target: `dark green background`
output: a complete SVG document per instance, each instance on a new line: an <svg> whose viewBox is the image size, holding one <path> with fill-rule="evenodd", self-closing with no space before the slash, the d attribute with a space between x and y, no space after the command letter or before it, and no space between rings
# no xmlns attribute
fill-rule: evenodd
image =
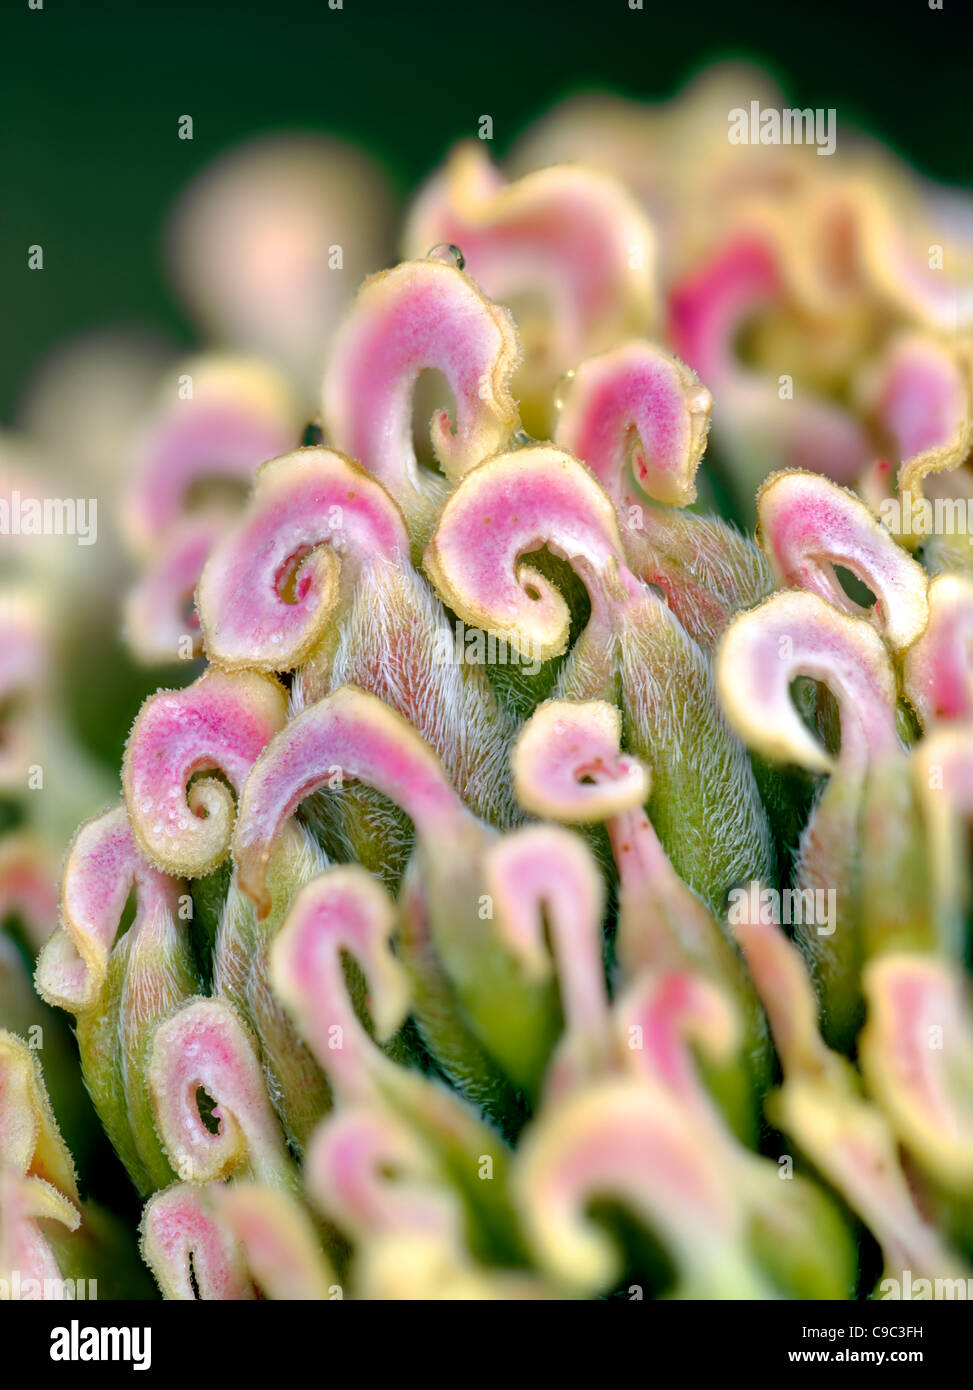
<svg viewBox="0 0 973 1390"><path fill-rule="evenodd" d="M698 3L694 0L646 0L643 12L631 12L627 0L526 0L446 4L428 0L345 0L342 11L330 11L326 0L246 3L139 0L45 0L43 11L29 11L26 0L4 0L0 27L0 248L3 351L0 355L0 421L9 422L25 377L49 349L69 335L122 321L162 328L186 343L192 336L162 277L159 234L173 197L191 174L235 141L274 129L307 127L338 132L361 142L380 158L403 193L436 163L455 137L474 134L481 112L495 116L495 153L501 157L521 127L562 94L599 85L642 97L666 96L708 58L730 54L764 59L796 104L838 108L840 120L880 133L927 173L958 185L973 183L969 0L945 0L943 12L929 11L928 0L889 0L885 3ZM25 248L35 241L45 246L45 272L28 272ZM194 141L175 138L180 113L194 116Z"/></svg>

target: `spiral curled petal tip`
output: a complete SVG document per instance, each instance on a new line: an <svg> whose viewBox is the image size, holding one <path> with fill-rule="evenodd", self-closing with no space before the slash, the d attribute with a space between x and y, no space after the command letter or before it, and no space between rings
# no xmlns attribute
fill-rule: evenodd
<svg viewBox="0 0 973 1390"><path fill-rule="evenodd" d="M620 709L604 701L577 702L552 699L539 706L521 728L511 759L514 787L518 802L527 811L542 818L576 824L600 822L640 806L647 801L651 780L647 769L637 758L621 751L622 718Z"/></svg>
<svg viewBox="0 0 973 1390"><path fill-rule="evenodd" d="M587 470L567 452L550 446L537 446L494 457L467 475L444 503L422 563L440 598L467 622L505 639L526 659L546 660L566 650L571 618L566 603L554 585L520 557L545 545L570 562L585 561L599 573L618 561L623 549L611 500Z"/></svg>
<svg viewBox="0 0 973 1390"><path fill-rule="evenodd" d="M322 1122L315 1135L305 1163L308 1192L317 1209L357 1242L395 1232L435 1233L446 1239L459 1239L463 1222L461 1206L429 1148L421 1140L414 1127L390 1109L376 1106L346 1105Z"/></svg>
<svg viewBox="0 0 973 1390"><path fill-rule="evenodd" d="M182 1180L201 1183L246 1173L273 1186L290 1186L293 1176L280 1128L270 1102L252 1041L232 1008L224 1000L190 998L158 1026L152 1038L145 1075L158 1131L174 1171ZM212 1099L212 1128L200 1110L200 1092Z"/></svg>
<svg viewBox="0 0 973 1390"><path fill-rule="evenodd" d="M516 305L524 295L544 296L544 310L532 306L521 308L520 323L524 344L524 368L518 379L520 395L535 404L542 419L547 403L540 404L560 374L587 354L598 352L651 328L655 314L655 235L651 223L625 188L609 176L581 166L548 167L505 185L477 141L456 149L444 169L419 194L408 221L403 242L411 254L420 255L436 243L449 242L462 248L469 271L493 298Z"/></svg>
<svg viewBox="0 0 973 1390"><path fill-rule="evenodd" d="M412 400L419 373L431 369L442 373L452 393L457 415L453 422L438 412L429 423L435 457L449 478L455 480L475 464L504 448L520 423L508 383L519 359L519 342L509 311L489 301L463 271L436 259L406 261L366 281L336 337L323 386L323 414L327 436L383 482L411 520L428 500L428 481L422 477L412 443Z"/></svg>
<svg viewBox="0 0 973 1390"><path fill-rule="evenodd" d="M824 682L840 703L841 743L836 763L848 766L900 747L896 729L896 683L888 651L874 628L862 619L846 616L815 593L796 590L776 594L759 606L737 617L726 630L716 654L716 675L721 703L732 725L748 745L773 759L795 763L817 773L833 770L836 760L807 729L790 695L792 682L800 675Z"/></svg>
<svg viewBox="0 0 973 1390"><path fill-rule="evenodd" d="M156 416L146 430L140 457L122 507L122 520L133 547L144 556L151 557L196 503L193 494L216 480L247 488L258 464L287 450L299 430L300 408L285 378L262 362L213 355L180 364L167 383Z"/></svg>
<svg viewBox="0 0 973 1390"><path fill-rule="evenodd" d="M336 773L347 779L358 779L377 788L405 810L421 833L434 834L442 824L467 815L435 755L402 717L375 697L352 686L343 686L293 718L271 743L255 765L243 788L233 845L240 883L264 915L270 904L264 885L271 847L281 827L307 795L331 782Z"/></svg>
<svg viewBox="0 0 973 1390"><path fill-rule="evenodd" d="M341 1286L322 1249L308 1213L292 1193L253 1182L235 1182L211 1187L209 1199L217 1218L232 1234L240 1246L250 1277L267 1299L298 1301L326 1301L341 1296Z"/></svg>
<svg viewBox="0 0 973 1390"><path fill-rule="evenodd" d="M929 583L928 597L929 619L925 629L905 654L903 666L903 681L905 692L926 729L941 721L963 721L973 716L973 579L961 574L945 572L935 576Z"/></svg>
<svg viewBox="0 0 973 1390"><path fill-rule="evenodd" d="M140 1230L142 1256L155 1277L164 1298L171 1300L246 1301L255 1297L243 1252L224 1220L219 1220L210 1200L212 1188L180 1182L153 1195L144 1208Z"/></svg>
<svg viewBox="0 0 973 1390"><path fill-rule="evenodd" d="M126 744L122 773L123 792L134 839L144 855L164 871L185 877L200 877L218 865L229 851L235 810L231 787L238 792L252 764L273 736L286 722L286 690L270 677L254 672L228 673L212 668L183 690L161 691L145 700ZM209 774L192 781L195 774L215 772L227 780Z"/></svg>
<svg viewBox="0 0 973 1390"><path fill-rule="evenodd" d="M713 399L693 371L659 347L644 341L633 341L601 356L587 359L573 372L565 389L554 438L558 446L575 455L589 467L618 506L640 495L664 504L683 507L696 499L695 475L706 444ZM636 488L633 494L627 477L630 464Z"/></svg>
<svg viewBox="0 0 973 1390"><path fill-rule="evenodd" d="M346 951L364 972L367 986L368 1008L377 1036L385 1041L400 1027L409 1010L410 988L406 972L391 952L390 941L395 921L392 901L380 884L358 865L330 869L299 891L271 951L271 974L276 990L331 1081L333 1089L345 1099L360 1100L372 1094L388 1064L359 1019L349 994L341 956Z"/></svg>
<svg viewBox="0 0 973 1390"><path fill-rule="evenodd" d="M125 806L120 805L85 823L78 831L69 847L62 875L60 924L39 955L35 977L39 992L49 1002L79 1015L96 1006L106 980L109 961L130 890L136 889L136 916L131 929L137 936L140 926L157 914L173 915L180 884L149 864L138 849Z"/></svg>
<svg viewBox="0 0 973 1390"><path fill-rule="evenodd" d="M869 617L896 654L911 645L922 632L928 620L927 578L922 568L903 551L855 494L818 475L795 470L772 474L758 492L759 537L781 584L813 592L847 614ZM871 591L875 603L866 611L845 593L834 566L844 567Z"/></svg>

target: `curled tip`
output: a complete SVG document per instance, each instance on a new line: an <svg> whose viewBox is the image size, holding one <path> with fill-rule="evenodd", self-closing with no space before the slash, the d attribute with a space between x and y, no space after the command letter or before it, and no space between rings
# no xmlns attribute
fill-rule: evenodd
<svg viewBox="0 0 973 1390"><path fill-rule="evenodd" d="M947 572L936 576L930 581L928 595L929 617L926 628L905 655L902 673L905 691L925 728L942 721L963 720L973 717L973 579L961 574Z"/></svg>
<svg viewBox="0 0 973 1390"><path fill-rule="evenodd" d="M868 437L851 415L822 397L781 398L776 379L741 363L736 350L741 331L757 312L781 300L788 288L777 234L767 225L747 223L734 229L703 263L678 281L669 296L669 333L676 352L700 374L726 408L716 425L732 438L742 466L765 473L765 461L776 460L848 481L858 476L869 460Z"/></svg>
<svg viewBox="0 0 973 1390"><path fill-rule="evenodd" d="M463 1221L458 1201L415 1129L389 1109L343 1105L321 1123L313 1138L304 1164L308 1192L317 1209L357 1243L393 1232L437 1233L444 1238L459 1237Z"/></svg>
<svg viewBox="0 0 973 1390"><path fill-rule="evenodd" d="M39 1179L73 1202L78 1202L78 1190L74 1165L53 1113L37 1055L22 1039L10 1032L0 1029L0 1167L12 1169L23 1175Z"/></svg>
<svg viewBox="0 0 973 1390"><path fill-rule="evenodd" d="M928 618L927 579L924 570L900 548L863 502L849 491L816 474L791 470L772 474L758 492L759 538L781 584L813 592L850 616L868 616L895 653L910 645L922 632ZM866 610L845 593L834 567L838 565L850 572L870 590L876 603Z"/></svg>
<svg viewBox="0 0 973 1390"><path fill-rule="evenodd" d="M73 1202L43 1179L18 1173L14 1168L0 1167L0 1280L7 1284L14 1278L19 1278L22 1289L28 1280L37 1280L41 1285L46 1280L60 1281L61 1270L43 1223L55 1222L73 1232L81 1225L81 1213Z"/></svg>
<svg viewBox="0 0 973 1390"><path fill-rule="evenodd" d="M186 689L159 692L145 700L127 742L122 771L122 782L129 819L136 843L149 860L167 872L186 877L200 877L214 868L228 853L234 818L233 791L238 791L255 759L286 720L287 692L273 678L253 672L227 673L210 669ZM222 778L207 775L191 782L195 773L216 771Z"/></svg>
<svg viewBox="0 0 973 1390"><path fill-rule="evenodd" d="M889 452L901 462L898 475L899 490L917 504L923 496L924 480L931 474L957 468L964 462L973 444L973 410L971 406L971 362L968 348L944 342L927 333L908 333L898 336L866 379L861 393ZM901 528L908 538L911 529L908 525ZM894 514L902 512L897 503Z"/></svg>
<svg viewBox="0 0 973 1390"><path fill-rule="evenodd" d="M973 1112L970 1105L970 1083L973 1078L973 1034L965 984L956 968L944 961L911 954L879 956L867 964L862 978L868 1017L859 1039L858 1053L866 1083L903 1143L924 1170L931 1171L951 1189L973 1193Z"/></svg>
<svg viewBox="0 0 973 1390"><path fill-rule="evenodd" d="M519 342L510 312L487 299L474 282L455 265L429 258L404 262L365 281L336 339L323 384L323 412L328 438L381 480L409 516L426 487L414 451L412 436L412 397L419 374L428 368L442 373L451 389L456 411L454 422L438 411L429 424L435 458L452 480L505 446L520 423L509 380L519 359Z"/></svg>
<svg viewBox="0 0 973 1390"><path fill-rule="evenodd" d="M636 340L582 363L572 375L564 394L555 434L556 444L577 456L588 466L618 506L630 496L629 465L639 494L664 504L683 507L696 499L695 475L706 444L713 399L692 370L657 345Z"/></svg>
<svg viewBox="0 0 973 1390"><path fill-rule="evenodd" d="M173 1169L182 1181L202 1183L248 1173L275 1186L289 1183L289 1166L281 1132L268 1096L253 1043L232 1008L220 999L189 999L157 1027L150 1046L146 1074L158 1132ZM213 1103L208 1121L201 1112L202 1096Z"/></svg>
<svg viewBox="0 0 973 1390"><path fill-rule="evenodd" d="M520 559L522 555L545 545L570 562L587 562L598 574L608 570L623 552L612 502L594 478L572 455L551 446L540 445L497 456L467 475L444 503L422 564L443 601L468 623L505 638L527 660L546 660L566 650L571 620L567 604L554 584Z"/></svg>
<svg viewBox="0 0 973 1390"><path fill-rule="evenodd" d="M530 295L521 315L526 355L524 384L530 393L549 388L563 370L586 355L607 349L619 340L645 331L655 314L654 289L655 236L647 217L624 187L609 176L577 165L545 168L506 185L475 140L455 150L446 167L419 195L406 228L405 243L414 255L443 240L462 246L469 271L494 299L515 304ZM536 310L537 294L543 296L544 312Z"/></svg>
<svg viewBox="0 0 973 1390"><path fill-rule="evenodd" d="M436 756L402 717L375 697L352 686L343 686L296 716L273 739L247 779L241 798L233 845L239 883L265 916L271 905L265 882L272 846L281 828L304 798L321 787L343 785L343 779L358 779L378 789L406 810L421 834L434 834L437 828L465 813Z"/></svg>
<svg viewBox="0 0 973 1390"><path fill-rule="evenodd" d="M779 593L734 620L723 635L716 655L716 673L720 700L731 724L746 743L770 758L797 764L815 772L830 772L837 766L855 767L871 756L900 749L896 728L896 684L890 658L882 639L868 622L845 615L814 593L794 590ZM807 729L791 697L791 683L801 675L823 682L837 699L840 713L841 748L834 758Z"/></svg>
<svg viewBox="0 0 973 1390"><path fill-rule="evenodd" d="M148 556L156 552L162 540L194 504L194 494L215 480L234 482L241 490L248 487L257 465L291 447L299 428L300 410L283 377L263 362L214 356L183 363L167 387L165 400L147 431L132 484L123 507L123 521L136 549Z"/></svg>
<svg viewBox="0 0 973 1390"><path fill-rule="evenodd" d="M218 539L228 527L229 515L226 511L207 511L181 519L163 540L160 551L132 588L125 602L123 622L126 641L138 660L147 665L167 663L199 656L202 649L202 636L197 615L193 606L193 597L207 558Z"/></svg>
<svg viewBox="0 0 973 1390"><path fill-rule="evenodd" d="M159 1286L164 1298L171 1300L237 1301L254 1299L255 1295L242 1249L223 1220L218 1218L210 1201L211 1189L180 1183L154 1194L146 1204L141 1221L141 1251Z"/></svg>
<svg viewBox="0 0 973 1390"><path fill-rule="evenodd" d="M603 886L591 855L581 838L559 826L528 826L491 844L484 857L484 884L493 901L497 936L520 963L527 979L544 980L557 971L566 1032L599 1042L607 1024L607 1000L602 963L601 921L603 908Z"/></svg>
<svg viewBox="0 0 973 1390"><path fill-rule="evenodd" d="M323 637L341 595L357 580L363 561L372 556L409 557L409 541L400 511L379 483L349 458L323 447L313 447L273 459L260 469L245 514L213 548L198 585L197 602L207 655L219 667L288 671L303 661Z"/></svg>
<svg viewBox="0 0 973 1390"><path fill-rule="evenodd" d="M721 1171L719 1161L684 1108L663 1089L638 1080L608 1082L569 1097L537 1122L522 1142L513 1179L528 1242L540 1267L568 1288L582 1294L608 1289L621 1272L621 1255L603 1229L591 1220L587 1208L594 1199L617 1199L658 1237L672 1256L681 1283L710 1298L722 1279L728 1289L737 1276L730 1270L743 1242L743 1213Z"/></svg>
<svg viewBox="0 0 973 1390"><path fill-rule="evenodd" d="M613 1012L619 1052L632 1072L661 1081L682 1103L693 1104L702 1093L693 1051L715 1062L729 1061L743 1040L738 1014L725 991L702 976L690 971L648 971L641 976L616 1002Z"/></svg>
<svg viewBox="0 0 973 1390"><path fill-rule="evenodd" d="M378 881L357 865L330 868L300 890L271 949L271 977L275 989L337 1091L357 1100L370 1093L376 1069L386 1062L359 1021L348 992L341 953L347 952L360 966L367 982L367 1006L378 1038L387 1040L403 1022L409 1010L410 990L407 972L394 956L389 943L395 924L394 904Z"/></svg>
<svg viewBox="0 0 973 1390"><path fill-rule="evenodd" d="M109 960L130 891L136 889L136 916L130 930L136 934L140 924L158 915L175 913L178 883L151 866L138 850L124 805L120 805L84 823L75 834L67 853L61 880L60 924L40 953L35 976L38 991L50 1003L79 1015L96 1006L106 980Z"/></svg>
<svg viewBox="0 0 973 1390"><path fill-rule="evenodd" d="M621 751L622 719L620 709L604 701L579 702L550 700L540 705L523 725L512 754L512 767L515 795L525 811L542 818L574 824L600 822L645 804L648 798L651 777L646 766L634 757Z"/></svg>
<svg viewBox="0 0 973 1390"><path fill-rule="evenodd" d="M276 1300L299 1301L327 1301L340 1291L335 1275L323 1253L308 1214L291 1193L252 1182L237 1182L210 1188L210 1201L219 1221L225 1225L238 1242L251 1277L266 1297Z"/></svg>

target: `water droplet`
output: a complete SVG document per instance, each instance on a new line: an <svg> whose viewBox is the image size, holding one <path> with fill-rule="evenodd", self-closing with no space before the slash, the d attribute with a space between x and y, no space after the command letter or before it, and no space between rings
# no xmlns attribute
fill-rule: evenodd
<svg viewBox="0 0 973 1390"><path fill-rule="evenodd" d="M444 243L435 244L427 253L426 258L444 261L452 264L461 271L465 269L466 262L464 254L459 247L452 243Z"/></svg>
<svg viewBox="0 0 973 1390"><path fill-rule="evenodd" d="M321 421L318 418L308 421L304 429L301 442L303 447L316 447L324 444L324 433Z"/></svg>
<svg viewBox="0 0 973 1390"><path fill-rule="evenodd" d="M538 441L525 430L521 428L513 434L512 443L516 449L535 444Z"/></svg>

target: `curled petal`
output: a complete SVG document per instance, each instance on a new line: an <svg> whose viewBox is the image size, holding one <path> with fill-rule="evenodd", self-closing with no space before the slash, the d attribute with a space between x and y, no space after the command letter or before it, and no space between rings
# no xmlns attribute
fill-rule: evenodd
<svg viewBox="0 0 973 1390"><path fill-rule="evenodd" d="M548 390L561 373L584 356L603 351L624 338L645 332L654 318L655 237L650 222L624 188L608 176L578 166L545 168L505 186L477 141L456 149L442 174L434 177L418 197L406 228L405 245L416 256L438 243L451 243L461 248L469 271L493 298L516 307L525 345L525 371L520 382L521 394L533 397Z"/></svg>
<svg viewBox="0 0 973 1390"><path fill-rule="evenodd" d="M12 1168L0 1167L0 1280L9 1286L12 1278L19 1278L22 1288L26 1280L53 1280L60 1284L61 1272L49 1235L50 1228L46 1223L55 1222L73 1232L81 1225L81 1213L70 1200L46 1181L32 1176L25 1177Z"/></svg>
<svg viewBox="0 0 973 1390"><path fill-rule="evenodd" d="M583 841L559 827L530 826L505 837L489 847L484 859L484 885L492 900L498 938L519 963L528 979L542 982L556 971L565 1026L562 1045L585 1072L595 1073L607 1063L610 1046L608 1038L608 1003L602 963L601 923L604 891L595 864Z"/></svg>
<svg viewBox="0 0 973 1390"><path fill-rule="evenodd" d="M156 1279L164 1298L171 1300L241 1301L255 1297L242 1249L224 1221L220 1220L212 1209L207 1188L188 1184L177 1184L156 1194L146 1203L141 1222L141 1248L143 1256Z"/></svg>
<svg viewBox="0 0 973 1390"><path fill-rule="evenodd" d="M387 1109L344 1105L318 1127L304 1164L308 1191L317 1208L357 1243L392 1232L436 1233L445 1238L460 1236L463 1221L458 1202L440 1167L413 1127Z"/></svg>
<svg viewBox="0 0 973 1390"><path fill-rule="evenodd" d="M126 599L123 619L126 641L138 659L145 664L165 663L201 654L202 637L196 612L190 606L207 558L217 540L228 528L228 512L211 510L181 519L164 539L160 552L134 586Z"/></svg>
<svg viewBox="0 0 973 1390"><path fill-rule="evenodd" d="M55 1119L36 1054L18 1036L0 1029L0 1163L22 1174L39 1179L74 1202L78 1201L77 1181L73 1162Z"/></svg>
<svg viewBox="0 0 973 1390"><path fill-rule="evenodd" d="M232 1232L240 1246L251 1276L265 1296L277 1300L324 1301L341 1294L335 1275L325 1256L307 1213L291 1193L250 1182L237 1182L210 1189L210 1200L218 1219Z"/></svg>
<svg viewBox="0 0 973 1390"><path fill-rule="evenodd" d="M173 916L180 885L150 865L137 848L125 807L120 805L83 824L70 844L62 873L60 925L40 953L36 973L37 989L47 1001L79 1015L95 1006L106 980L109 960L129 894L135 888L137 914L130 930L138 935L142 924L159 916Z"/></svg>
<svg viewBox="0 0 973 1390"><path fill-rule="evenodd" d="M221 1000L191 999L156 1028L145 1073L160 1137L176 1174L184 1181L205 1182L246 1172L274 1186L288 1185L292 1180L284 1142L268 1096L252 1042L231 1007ZM211 1099L214 1129L209 1126L200 1111L200 1091Z"/></svg>
<svg viewBox="0 0 973 1390"><path fill-rule="evenodd" d="M922 634L905 655L903 674L905 691L925 727L941 721L973 718L973 580L961 574L943 573L934 577L928 586L929 620Z"/></svg>
<svg viewBox="0 0 973 1390"><path fill-rule="evenodd" d="M326 434L336 447L357 459L387 487L409 517L421 501L425 485L413 450L412 407L415 384L422 370L435 369L444 375L455 400L456 420L451 422L443 411L434 415L430 427L435 457L452 480L504 447L518 426L518 414L508 383L520 355L517 335L509 312L487 299L469 277L451 265L431 258L406 262L366 280L336 340L323 384L323 412Z"/></svg>
<svg viewBox="0 0 973 1390"><path fill-rule="evenodd" d="M272 678L251 672L231 674L212 669L184 690L159 692L145 700L128 739L121 777L132 831L139 848L151 862L172 874L199 878L220 863L228 852L234 817L233 796L227 784L211 775L189 783L195 773L215 770L238 792L251 765L286 718L286 691Z"/></svg>
<svg viewBox="0 0 973 1390"><path fill-rule="evenodd" d="M764 226L745 226L734 230L701 266L696 266L669 291L669 334L679 356L698 372L725 407L716 430L729 445L742 490L749 482L757 483L776 461L828 475L843 483L855 479L866 465L871 451L865 433L848 413L825 400L799 392L796 399L780 399L776 380L742 364L736 359L736 344L742 329L759 311L777 302L786 289L778 248Z"/></svg>
<svg viewBox="0 0 973 1390"><path fill-rule="evenodd" d="M909 954L883 956L867 964L863 978L868 1018L859 1039L859 1059L867 1083L899 1137L923 1170L930 1172L947 1187L967 1194L973 1191L973 1039L968 1003L959 971L942 960Z"/></svg>
<svg viewBox="0 0 973 1390"><path fill-rule="evenodd" d="M394 906L380 883L357 866L330 868L298 893L271 950L271 975L275 989L290 1012L339 1096L355 1101L373 1094L376 1075L390 1065L371 1040L352 1003L344 973L343 952L347 952L363 970L368 988L368 1010L379 1038L385 1041L399 1028L408 1013L410 993L407 974L391 952L389 941L394 928Z"/></svg>
<svg viewBox="0 0 973 1390"><path fill-rule="evenodd" d="M141 457L123 511L123 520L137 550L150 556L191 506L193 491L216 479L232 480L242 489L248 487L257 465L291 448L300 429L300 408L283 378L266 364L240 359L213 357L184 363L168 385L166 400L146 434ZM192 393L184 397L182 387L188 378Z"/></svg>
<svg viewBox="0 0 973 1390"><path fill-rule="evenodd" d="M270 904L264 883L271 848L280 828L307 795L340 777L357 778L373 786L403 807L422 833L433 837L444 826L467 814L444 775L437 758L400 716L373 696L346 685L299 714L277 735L254 767L242 794L233 848L241 885L265 916Z"/></svg>
<svg viewBox="0 0 973 1390"><path fill-rule="evenodd" d="M645 341L636 341L584 362L575 370L564 393L555 435L557 445L579 457L592 471L619 507L632 496L628 475L629 464L639 493L667 505L684 507L696 499L695 475L705 446L713 400L694 372L662 349Z"/></svg>
<svg viewBox="0 0 973 1390"><path fill-rule="evenodd" d="M662 1082L676 1100L691 1108L697 1116L712 1125L714 1111L699 1081L694 1051L717 1063L730 1060L742 1042L739 1019L724 990L704 978L688 971L658 972L647 972L617 1001L613 1012L620 1052L633 1072Z"/></svg>
<svg viewBox="0 0 973 1390"><path fill-rule="evenodd" d="M866 380L862 390L865 402L875 417L889 452L901 462L898 477L900 492L909 493L913 504L923 497L923 482L928 475L961 466L973 446L973 410L971 406L971 368L969 348L941 342L926 334L904 334L895 339Z"/></svg>
<svg viewBox="0 0 973 1390"><path fill-rule="evenodd" d="M911 645L923 630L928 617L927 578L921 567L907 556L855 495L820 476L795 470L773 474L762 486L757 498L761 543L782 585L812 591L849 615L869 617L895 653ZM845 594L834 566L843 566L872 591L876 604L867 611Z"/></svg>
<svg viewBox="0 0 973 1390"><path fill-rule="evenodd" d="M537 1122L521 1143L514 1183L529 1244L541 1269L570 1289L581 1294L607 1290L622 1271L620 1257L607 1236L587 1215L588 1204L596 1198L617 1198L662 1241L672 1257L681 1292L690 1297L757 1297L767 1294L745 1251L744 1214L718 1161L683 1108L662 1089L634 1081L614 1081L572 1096Z"/></svg>
<svg viewBox="0 0 973 1390"><path fill-rule="evenodd" d="M516 798L526 811L543 818L577 824L599 822L645 804L649 796L650 778L647 768L636 758L621 752L622 717L619 708L604 701L573 702L564 700L548 700L538 707L520 730L511 761Z"/></svg>
<svg viewBox="0 0 973 1390"><path fill-rule="evenodd" d="M836 698L840 711L841 745L837 762L850 768L875 755L900 749L896 728L896 682L885 644L868 622L843 615L814 593L791 591L775 595L756 608L736 618L725 633L717 653L716 670L720 698L731 724L749 745L769 757L798 764L813 771L829 772L837 763L808 730L790 696L791 683L800 675L822 681Z"/></svg>
<svg viewBox="0 0 973 1390"><path fill-rule="evenodd" d="M872 1230L883 1249L888 1273L898 1277L905 1270L942 1277L957 1267L957 1261L944 1247L936 1232L919 1213L900 1163L894 1138L882 1113L859 1098L851 1065L825 1046L817 1029L817 1003L806 964L796 947L786 939L779 927L754 913L737 922L734 928L767 1012L784 1071L784 1085L768 1101L768 1116L775 1125L791 1135L819 1171Z"/></svg>
<svg viewBox="0 0 973 1390"><path fill-rule="evenodd" d="M278 457L260 469L245 515L212 550L199 583L197 602L207 655L220 667L286 671L305 660L324 635L342 592L349 593L370 556L408 559L409 542L399 509L378 482L349 459L321 446Z"/></svg>
<svg viewBox="0 0 973 1390"><path fill-rule="evenodd" d="M467 622L505 639L527 659L545 660L566 650L571 621L566 602L552 582L519 559L524 553L548 545L553 552L571 561L582 560L599 572L617 564L623 548L610 498L581 464L568 453L549 446L537 446L498 456L467 475L445 502L424 557L424 567L443 601Z"/></svg>

